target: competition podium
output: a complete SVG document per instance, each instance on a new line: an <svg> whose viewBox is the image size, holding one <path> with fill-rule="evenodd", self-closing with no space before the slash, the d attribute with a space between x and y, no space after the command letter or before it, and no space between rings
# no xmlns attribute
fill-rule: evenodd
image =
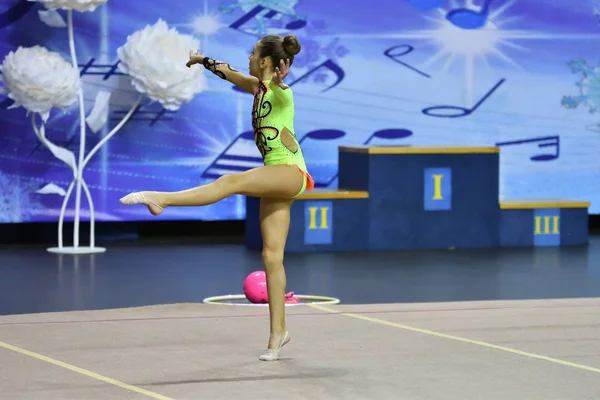
<svg viewBox="0 0 600 400"><path fill-rule="evenodd" d="M588 242L588 202L553 199L499 199L499 147L409 147L345 146L339 148L339 189L315 189L300 196L292 206L290 231L286 247L287 252L436 249L582 245ZM246 203L246 246L252 249L262 249L259 220L259 199L248 197Z"/></svg>

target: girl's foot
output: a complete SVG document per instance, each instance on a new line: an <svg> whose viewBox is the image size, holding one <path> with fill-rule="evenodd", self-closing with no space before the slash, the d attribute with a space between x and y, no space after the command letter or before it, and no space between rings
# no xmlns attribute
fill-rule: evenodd
<svg viewBox="0 0 600 400"><path fill-rule="evenodd" d="M146 205L150 213L155 216L160 215L164 210L164 206L161 205L157 195L152 192L134 192L136 193L131 193L121 198L120 202L125 205L130 205L141 204Z"/></svg>
<svg viewBox="0 0 600 400"><path fill-rule="evenodd" d="M272 343L275 338L277 345L275 348L269 348L258 358L262 361L274 361L278 360L279 352L282 347L290 341L290 337L288 331L284 331L286 332L277 340L273 335L270 341Z"/></svg>

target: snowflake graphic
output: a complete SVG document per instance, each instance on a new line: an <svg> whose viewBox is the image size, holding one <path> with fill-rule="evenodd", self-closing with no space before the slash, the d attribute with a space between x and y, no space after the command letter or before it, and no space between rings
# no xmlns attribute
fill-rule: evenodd
<svg viewBox="0 0 600 400"><path fill-rule="evenodd" d="M576 108L581 105L587 106L592 114L597 112L600 105L600 67L591 68L584 60L579 60L577 61L572 61L568 64L573 73L581 73L583 76L580 81L575 84L579 87L580 95L576 96L563 96L561 103L564 107L572 109Z"/></svg>
<svg viewBox="0 0 600 400"><path fill-rule="evenodd" d="M322 20L311 20L302 28L292 32L297 36L303 50L294 58L294 69L298 69L302 72L290 72L287 79L291 82L311 70L318 67L323 61L330 60L335 63L349 53L348 49L340 43L340 38L334 38L324 43L319 37L327 37L328 29L326 22ZM290 18L307 20L296 13L295 8L300 0L238 0L235 4L221 5L221 11L228 13L238 8L245 12L249 12L257 6L261 6L279 12L274 18L266 18L267 13L260 13L254 18L259 26L250 30L258 37L268 34L278 34L283 35L291 32L286 27ZM326 69L316 71L305 79L321 85L327 81L328 74ZM285 21L281 16L286 15Z"/></svg>
<svg viewBox="0 0 600 400"><path fill-rule="evenodd" d="M226 5L221 5L221 11L226 12L230 12L238 8L245 12L248 12L257 6L260 6L277 11L282 14L295 15L294 7L298 4L299 0L237 0L234 4Z"/></svg>
<svg viewBox="0 0 600 400"><path fill-rule="evenodd" d="M35 192L37 189L35 183L22 179L18 176L6 175L0 172L0 222L5 223L23 222L29 220L31 216L40 211L43 207L41 203L35 198Z"/></svg>
<svg viewBox="0 0 600 400"><path fill-rule="evenodd" d="M230 13L237 9L241 9L244 13L248 13L256 7L260 6L270 10L276 11L278 13L274 17L270 18L265 15L265 11L258 14L255 18L257 25L252 31L258 36L263 36L270 33L267 25L269 21L281 21L283 16L291 17L297 19L302 19L295 13L295 8L299 1L300 0L237 0L235 3L226 5L225 3L220 6L220 11L224 13Z"/></svg>
<svg viewBox="0 0 600 400"><path fill-rule="evenodd" d="M593 5L593 11L594 15L599 23L600 23L600 0L594 0Z"/></svg>
<svg viewBox="0 0 600 400"><path fill-rule="evenodd" d="M317 39L318 36L324 37L329 32L325 21L319 20L308 22L302 33L295 33L302 47L301 52L295 57L293 66L303 71L302 73L295 73L291 70L287 78L290 83L306 72L315 68L321 63L326 60L330 60L336 63L350 52L345 46L341 44L339 38L335 38L325 43ZM326 69L316 71L316 72L310 75L312 82L319 84L325 83L328 76ZM276 27L280 23L275 20L272 25Z"/></svg>

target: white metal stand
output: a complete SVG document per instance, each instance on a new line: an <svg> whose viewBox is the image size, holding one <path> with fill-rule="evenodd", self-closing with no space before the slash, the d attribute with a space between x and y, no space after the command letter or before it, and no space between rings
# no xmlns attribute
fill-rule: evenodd
<svg viewBox="0 0 600 400"><path fill-rule="evenodd" d="M100 247L85 247L79 246L81 247L52 247L47 249L48 252L58 254L69 254L73 255L84 254L95 254L102 253L106 252L106 248Z"/></svg>
<svg viewBox="0 0 600 400"><path fill-rule="evenodd" d="M83 88L81 87L78 94L80 129L80 145L78 159L76 162L74 153L67 149L59 147L48 140L45 135L45 128L43 123L38 129L34 113L32 113L32 123L35 134L45 146L51 151L54 156L67 164L73 172L73 178L65 194L60 213L58 227L58 247L47 248L47 252L62 254L93 254L106 252L106 248L95 247L95 212L92 198L88 187L83 177L83 171L90 160L101 147L120 130L131 117L145 96L142 94L121 121L85 156L86 127ZM74 225L73 246L69 247L63 246L63 226L66 207L74 188L75 190L75 202ZM90 214L90 246L80 246L79 235L81 200L81 190L84 191L88 203ZM68 9L68 37L72 66L79 70L75 48L73 24L73 11Z"/></svg>

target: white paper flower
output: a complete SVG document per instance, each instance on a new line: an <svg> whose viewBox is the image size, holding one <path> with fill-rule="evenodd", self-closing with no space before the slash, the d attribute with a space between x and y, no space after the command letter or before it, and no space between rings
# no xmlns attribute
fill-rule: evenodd
<svg viewBox="0 0 600 400"><path fill-rule="evenodd" d="M106 3L109 0L27 0L41 3L48 9L53 10L58 9L69 10L73 10L81 12L89 12L93 11L98 7Z"/></svg>
<svg viewBox="0 0 600 400"><path fill-rule="evenodd" d="M202 68L187 68L186 63L189 59L189 50L199 49L199 42L192 36L179 33L175 28L169 28L165 21L159 19L154 25L146 27L128 36L126 43L116 50L120 59L119 68L132 78L132 84L138 92L146 94L150 99L160 102L166 109L174 111L180 108L182 104L189 102L194 96L206 88L207 80Z"/></svg>
<svg viewBox="0 0 600 400"><path fill-rule="evenodd" d="M15 51L11 51L4 59L2 64L4 91L15 103L9 108L23 107L30 112L40 113L45 122L48 118L50 111L53 107L64 109L75 102L81 85L78 69L74 68L71 63L67 62L59 53L50 51L44 47L36 46L27 48L20 47Z"/></svg>

